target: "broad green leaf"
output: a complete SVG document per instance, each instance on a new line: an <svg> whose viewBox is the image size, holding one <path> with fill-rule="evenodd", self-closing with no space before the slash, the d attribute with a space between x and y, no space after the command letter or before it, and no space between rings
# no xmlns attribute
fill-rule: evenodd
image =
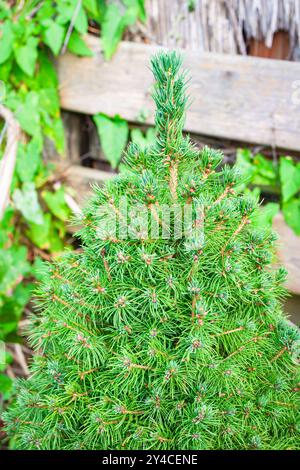
<svg viewBox="0 0 300 470"><path fill-rule="evenodd" d="M41 281L43 280L45 275L49 272L49 266L43 259L38 256L36 256L33 263L32 268L32 273L35 279L39 280L37 281Z"/></svg>
<svg viewBox="0 0 300 470"><path fill-rule="evenodd" d="M55 144L56 149L58 153L63 154L65 146L65 138L64 129L62 121L63 120L59 117L54 119L50 119L50 122L46 125L44 125L44 131L45 135L49 137Z"/></svg>
<svg viewBox="0 0 300 470"><path fill-rule="evenodd" d="M0 5L1 5L0 14L0 19L1 21L6 19L11 18L12 14L12 9L9 3L3 0L1 0Z"/></svg>
<svg viewBox="0 0 300 470"><path fill-rule="evenodd" d="M16 112L16 117L19 122L22 129L30 135L33 136L40 134L40 125L39 102L39 97L37 93L32 91L27 94L26 97L25 102L19 106Z"/></svg>
<svg viewBox="0 0 300 470"><path fill-rule="evenodd" d="M243 182L248 183L250 183L256 171L252 163L252 155L250 150L248 149L238 149L237 151L236 162L236 167L239 171L241 175Z"/></svg>
<svg viewBox="0 0 300 470"><path fill-rule="evenodd" d="M51 213L46 213L48 214L44 214L44 220L42 225L30 224L29 229L26 233L28 237L35 245L44 250L48 250L52 253L58 253L63 250L64 244L59 235L59 232L56 227L52 220Z"/></svg>
<svg viewBox="0 0 300 470"><path fill-rule="evenodd" d="M90 57L94 55L93 51L87 46L83 38L79 35L77 31L73 31L70 38L68 45L68 50L73 53L80 56L85 56Z"/></svg>
<svg viewBox="0 0 300 470"><path fill-rule="evenodd" d="M56 88L57 90L58 85L58 81L57 74L56 70L52 62L46 54L42 51L40 51L39 56L39 69L38 73L35 78L36 82L39 84L39 88Z"/></svg>
<svg viewBox="0 0 300 470"><path fill-rule="evenodd" d="M101 39L104 55L107 60L111 58L117 47L122 37L125 28L124 19L117 4L113 3L107 6L102 22Z"/></svg>
<svg viewBox="0 0 300 470"><path fill-rule="evenodd" d="M24 310L25 305L29 302L31 296L34 288L33 283L27 283L21 282L22 278L17 279L17 283L16 287L9 292L7 296L2 296L2 305L0 305L0 338L4 339L8 342L20 342L21 340L16 333L18 322L20 319Z"/></svg>
<svg viewBox="0 0 300 470"><path fill-rule="evenodd" d="M250 198L253 199L257 204L257 200L258 202L261 194L261 191L259 187L254 187L251 189L248 187L246 187L243 192L245 196Z"/></svg>
<svg viewBox="0 0 300 470"><path fill-rule="evenodd" d="M281 206L277 203L267 203L267 204L259 208L258 213L255 219L255 224L259 227L272 227L273 220L275 216L279 211Z"/></svg>
<svg viewBox="0 0 300 470"><path fill-rule="evenodd" d="M56 220L53 220L53 225L57 231L58 234L60 239L63 239L65 237L66 231L66 225L64 221L58 219L54 219Z"/></svg>
<svg viewBox="0 0 300 470"><path fill-rule="evenodd" d="M33 138L26 146L19 143L16 166L16 169L18 176L23 183L32 181L35 174L36 174L40 161L40 156L41 150L40 143L38 139Z"/></svg>
<svg viewBox="0 0 300 470"><path fill-rule="evenodd" d="M7 365L11 364L13 361L13 357L9 352L5 351L4 352L4 360L2 364L0 360L0 371L3 372L7 367ZM1 357L1 350L0 352L0 359ZM3 352L2 353L3 355Z"/></svg>
<svg viewBox="0 0 300 470"><path fill-rule="evenodd" d="M100 139L102 148L105 155L107 159L111 164L113 168L116 168L120 162L123 151L127 143L128 137L128 125L126 121L122 119L118 116L111 118L103 114L98 114L93 117L95 124L96 122L97 129Z"/></svg>
<svg viewBox="0 0 300 470"><path fill-rule="evenodd" d="M300 199L298 198L293 198L283 204L282 208L285 220L287 223L294 231L297 235L300 235Z"/></svg>
<svg viewBox="0 0 300 470"><path fill-rule="evenodd" d="M39 5L40 7L37 12L36 17L40 23L44 22L45 20L50 21L49 19L53 17L54 14L55 16L56 10L56 2L42 2L42 6L41 4Z"/></svg>
<svg viewBox="0 0 300 470"><path fill-rule="evenodd" d="M131 14L134 15L134 20L135 22L138 17L141 21L145 22L146 18L145 1L143 0L123 0L123 3L127 6L127 10L131 11Z"/></svg>
<svg viewBox="0 0 300 470"><path fill-rule="evenodd" d="M38 39L32 36L28 38L26 45L19 47L15 50L15 55L17 63L24 72L31 77L34 75L36 60L37 62L38 53L37 51Z"/></svg>
<svg viewBox="0 0 300 470"><path fill-rule="evenodd" d="M35 187L38 189L45 185L49 179L50 176L52 175L56 168L56 165L52 162L44 162L43 164L39 166L38 172L36 176L35 177Z"/></svg>
<svg viewBox="0 0 300 470"><path fill-rule="evenodd" d="M60 114L60 106L58 93L56 88L44 88L39 91L39 106L41 111L47 112L50 116L58 118Z"/></svg>
<svg viewBox="0 0 300 470"><path fill-rule="evenodd" d="M2 64L6 61L8 60L11 55L13 48L13 33L10 21L6 21L2 26L1 24L0 37L0 64Z"/></svg>
<svg viewBox="0 0 300 470"><path fill-rule="evenodd" d="M15 189L12 197L16 208L21 212L24 217L28 222L32 222L39 225L43 224L43 214L40 205L38 201L38 196L35 187L33 183L24 183L22 189Z"/></svg>
<svg viewBox="0 0 300 470"><path fill-rule="evenodd" d="M58 55L62 46L65 36L65 28L52 20L49 20L50 22L47 28L44 33L44 40L45 44L47 44L52 51L54 55Z"/></svg>
<svg viewBox="0 0 300 470"><path fill-rule="evenodd" d="M50 211L59 219L63 221L67 221L70 215L70 210L65 201L65 192L63 187L61 187L54 192L46 191L42 191L42 197L46 203Z"/></svg>
<svg viewBox="0 0 300 470"><path fill-rule="evenodd" d="M11 378L4 374L0 374L0 392L5 400L7 400L10 396L12 392L13 388L13 382Z"/></svg>
<svg viewBox="0 0 300 470"><path fill-rule="evenodd" d="M97 19L99 15L97 0L83 0L83 5L84 7L93 18L93 19Z"/></svg>
<svg viewBox="0 0 300 470"><path fill-rule="evenodd" d="M9 79L10 77L13 64L13 61L11 57L10 59L3 63L0 68L0 80L4 82L5 86L6 85L4 89L2 84L2 97L3 95L7 95L8 91L6 91L6 88L8 88ZM0 43L0 48L1 46L1 41Z"/></svg>
<svg viewBox="0 0 300 470"><path fill-rule="evenodd" d="M300 189L300 164L295 165L291 157L281 157L280 162L280 170L279 168L282 192L283 202L286 202L297 193Z"/></svg>
<svg viewBox="0 0 300 470"><path fill-rule="evenodd" d="M0 222L0 248L7 244L8 240L8 237L12 237L14 229L13 222L14 211L12 207L8 206L5 211L1 221Z"/></svg>
<svg viewBox="0 0 300 470"><path fill-rule="evenodd" d="M79 34L86 34L88 29L88 21L86 13L82 5L76 17L76 19L74 25L75 29L77 30Z"/></svg>
<svg viewBox="0 0 300 470"><path fill-rule="evenodd" d="M272 185L276 183L276 180L277 176L273 161L271 161L266 158L262 155L258 154L254 156L253 163L256 169L257 175L256 174L253 180L254 185L255 184L270 184Z"/></svg>

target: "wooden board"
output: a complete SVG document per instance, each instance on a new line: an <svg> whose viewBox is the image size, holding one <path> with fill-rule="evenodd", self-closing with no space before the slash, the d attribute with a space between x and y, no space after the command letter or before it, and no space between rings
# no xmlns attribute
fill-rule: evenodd
<svg viewBox="0 0 300 470"><path fill-rule="evenodd" d="M291 228L287 226L281 213L279 213L274 219L274 229L278 234L280 238L278 244L278 248L277 253L279 264L284 265L288 272L287 287L289 291L295 294L300 294L300 249L299 251L300 238L295 235ZM102 184L110 178L114 176L115 174L83 167L81 166L74 165L69 168L67 173L68 185L74 188L77 202L81 205L86 201L91 192L91 184L95 183Z"/></svg>
<svg viewBox="0 0 300 470"><path fill-rule="evenodd" d="M300 63L218 54L190 52L183 53L185 67L190 70L191 79L189 91L192 103L188 111L185 129L190 132L216 137L261 144L292 150L300 150L299 130L300 126L300 105L293 102L293 83L300 78ZM122 42L111 61L105 62L102 55L99 38L88 35L86 40L95 53L93 58L80 58L68 53L59 58L57 64L59 76L61 105L64 109L93 115L102 112L112 116L118 114L129 121L135 122L142 111L150 112L145 122L154 124L154 110L151 98L152 76L149 66L150 58L160 47L128 42Z"/></svg>

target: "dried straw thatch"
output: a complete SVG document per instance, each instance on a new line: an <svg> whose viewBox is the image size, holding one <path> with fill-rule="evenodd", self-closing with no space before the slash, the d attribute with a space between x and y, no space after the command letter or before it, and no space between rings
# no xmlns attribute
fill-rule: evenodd
<svg viewBox="0 0 300 470"><path fill-rule="evenodd" d="M252 38L263 40L267 47L271 47L275 31L281 30L288 31L290 39L290 57L300 61L300 0L147 0L148 22L148 32L151 39L160 44L170 47L185 47L191 49L234 54L238 53L246 54L248 41Z"/></svg>

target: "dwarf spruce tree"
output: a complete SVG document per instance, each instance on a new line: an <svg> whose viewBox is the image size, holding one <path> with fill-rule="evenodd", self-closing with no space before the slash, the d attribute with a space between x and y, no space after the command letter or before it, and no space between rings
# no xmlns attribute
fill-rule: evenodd
<svg viewBox="0 0 300 470"><path fill-rule="evenodd" d="M297 393L299 386L296 354L299 338L297 331L283 316L280 302L285 293L283 286L285 272L271 267L273 249L276 239L272 232L255 227L257 203L238 193L239 175L235 169L222 166L222 154L207 148L199 151L182 132L187 101L184 75L180 75L180 58L174 53L162 53L152 59L152 69L156 82L153 97L156 104L157 142L144 150L132 143L126 153L127 171L101 188L97 187L82 217L80 236L82 251L65 255L48 269L38 295L38 312L32 317L29 338L36 352L31 368L30 379L19 381L16 400L6 415L7 428L13 447L23 449L299 449L299 426Z"/></svg>

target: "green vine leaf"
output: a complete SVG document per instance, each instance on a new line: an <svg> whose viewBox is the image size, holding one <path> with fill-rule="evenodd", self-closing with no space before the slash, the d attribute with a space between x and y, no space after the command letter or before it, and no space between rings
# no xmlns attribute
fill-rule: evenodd
<svg viewBox="0 0 300 470"><path fill-rule="evenodd" d="M29 228L26 233L28 237L35 245L41 249L49 249L50 245L49 237L51 225L51 214L43 214L42 219L42 224L30 223Z"/></svg>
<svg viewBox="0 0 300 470"><path fill-rule="evenodd" d="M87 33L88 27L88 19L85 11L83 7L84 6L81 6L75 20L74 26L78 33L83 35Z"/></svg>
<svg viewBox="0 0 300 470"><path fill-rule="evenodd" d="M34 223L40 225L43 223L43 214L40 205L38 201L38 196L35 187L33 183L24 183L22 189L17 188L14 192L12 198L16 208L21 212L24 217L26 221Z"/></svg>
<svg viewBox="0 0 300 470"><path fill-rule="evenodd" d="M294 196L300 189L300 164L294 164L292 158L288 157L281 157L280 162L280 170L279 168L283 200L284 203Z"/></svg>
<svg viewBox="0 0 300 470"><path fill-rule="evenodd" d="M272 227L273 220L275 216L279 211L280 207L279 203L273 203L271 202L259 208L259 210L255 220L255 225L259 227L263 227L270 228Z"/></svg>
<svg viewBox="0 0 300 470"><path fill-rule="evenodd" d="M18 107L16 113L16 117L19 122L22 129L30 135L34 136L40 133L40 124L39 101L39 94L33 91L26 94L25 102Z"/></svg>
<svg viewBox="0 0 300 470"><path fill-rule="evenodd" d="M127 9L123 15L118 5L114 3L107 5L101 25L102 29L101 41L105 58L108 60L112 57L121 39L126 27L135 23L141 13L140 3L135 0L126 1Z"/></svg>
<svg viewBox="0 0 300 470"><path fill-rule="evenodd" d="M40 50L39 57L39 73L37 74L36 81L40 89L47 88L54 88L57 92L58 88L58 82L57 73L53 63L46 54L46 53Z"/></svg>
<svg viewBox="0 0 300 470"><path fill-rule="evenodd" d="M19 144L17 157L16 168L17 173L20 180L24 183L32 181L36 173L40 163L40 158L41 150L40 141L37 139L32 139L27 146Z"/></svg>
<svg viewBox="0 0 300 470"><path fill-rule="evenodd" d="M154 143L155 142L156 134L155 128L150 128L146 131L145 135L139 128L133 129L131 131L131 141L137 144L142 148L144 148Z"/></svg>
<svg viewBox="0 0 300 470"><path fill-rule="evenodd" d="M83 0L83 5L90 15L95 19L97 19L99 15L97 0Z"/></svg>
<svg viewBox="0 0 300 470"><path fill-rule="evenodd" d="M93 117L100 139L102 148L105 155L107 159L115 170L120 162L123 151L127 143L128 137L128 125L126 121L118 116L111 118L106 115L102 114L98 114Z"/></svg>
<svg viewBox="0 0 300 470"><path fill-rule="evenodd" d="M55 146L56 149L59 154L63 154L65 147L65 138L64 129L63 125L62 120L59 116L58 118L52 119L49 118L43 129L46 136L47 136L54 142Z"/></svg>
<svg viewBox="0 0 300 470"><path fill-rule="evenodd" d="M46 213L48 214L43 214L43 223L39 224L31 223L26 233L29 239L37 246L41 249L50 251L52 253L58 253L63 250L64 244L59 235L60 229L57 229L57 224L53 221L50 213Z"/></svg>
<svg viewBox="0 0 300 470"><path fill-rule="evenodd" d="M277 177L273 161L269 160L260 154L256 154L253 159L253 163L256 172L252 180L253 184L264 185L272 185L276 183L276 177Z"/></svg>
<svg viewBox="0 0 300 470"><path fill-rule="evenodd" d="M16 49L15 53L16 61L20 67L27 75L31 77L34 75L35 67L38 55L37 48L38 42L38 38L32 36L28 38L26 45L20 47Z"/></svg>
<svg viewBox="0 0 300 470"><path fill-rule="evenodd" d="M12 53L13 47L13 32L12 28L11 23L10 21L6 21L3 25L0 26L0 59L0 64L2 64L6 61L8 60Z"/></svg>

